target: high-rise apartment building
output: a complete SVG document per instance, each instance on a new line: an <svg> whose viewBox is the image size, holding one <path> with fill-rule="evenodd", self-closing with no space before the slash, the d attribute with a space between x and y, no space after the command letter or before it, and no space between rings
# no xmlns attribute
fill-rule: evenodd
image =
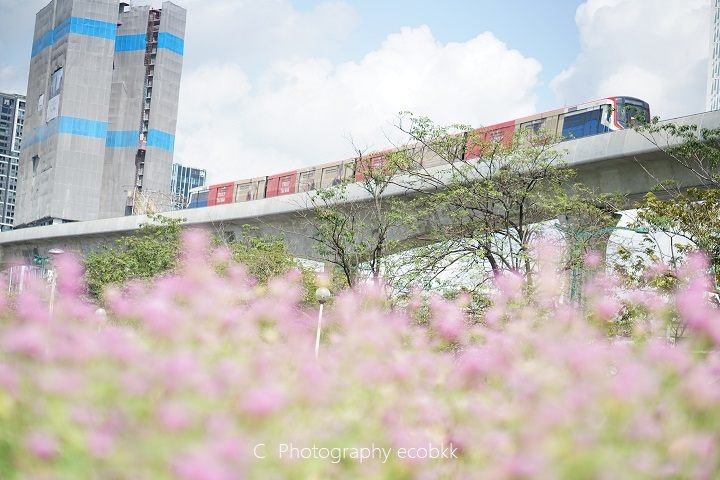
<svg viewBox="0 0 720 480"><path fill-rule="evenodd" d="M0 93L0 231L6 231L12 229L14 219L18 166L18 162L24 125L25 97L20 95Z"/></svg>
<svg viewBox="0 0 720 480"><path fill-rule="evenodd" d="M710 35L710 50L706 102L706 110L711 111L720 110L720 0L711 0L711 19L712 21Z"/></svg>
<svg viewBox="0 0 720 480"><path fill-rule="evenodd" d="M145 198L155 193L160 197L170 198L168 180L171 174L180 80L184 50L185 10L167 1L159 8L132 5L116 0L53 0L37 13L28 85L25 124L25 140L20 159L15 226L30 226L119 216L134 213L133 203L140 193Z"/></svg>
<svg viewBox="0 0 720 480"><path fill-rule="evenodd" d="M172 164L171 192L173 196L175 209L181 209L186 207L189 196L189 191L193 188L199 187L205 185L207 175L206 170L191 167L187 167L177 163Z"/></svg>

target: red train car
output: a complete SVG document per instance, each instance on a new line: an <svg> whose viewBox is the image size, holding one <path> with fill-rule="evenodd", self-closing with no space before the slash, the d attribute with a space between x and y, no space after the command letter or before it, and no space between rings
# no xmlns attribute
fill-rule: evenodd
<svg viewBox="0 0 720 480"><path fill-rule="evenodd" d="M467 159L477 158L481 155L482 145L485 142L499 142L506 146L511 144L515 128L515 120L513 120L473 130L473 134L468 136L465 157Z"/></svg>
<svg viewBox="0 0 720 480"><path fill-rule="evenodd" d="M387 154L391 153L391 151L386 151L382 152L374 153L366 157L364 157L356 163L355 178L358 181L362 181L367 173L381 169L387 162Z"/></svg>
<svg viewBox="0 0 720 480"><path fill-rule="evenodd" d="M208 206L218 205L223 204L229 203L233 203L233 198L234 182L229 182L227 183L217 184L209 187Z"/></svg>
<svg viewBox="0 0 720 480"><path fill-rule="evenodd" d="M290 194L295 193L297 186L297 170L273 175L267 177L266 198Z"/></svg>

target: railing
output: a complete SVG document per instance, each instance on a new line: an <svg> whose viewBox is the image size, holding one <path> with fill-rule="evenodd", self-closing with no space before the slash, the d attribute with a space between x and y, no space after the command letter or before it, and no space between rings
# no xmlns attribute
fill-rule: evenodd
<svg viewBox="0 0 720 480"><path fill-rule="evenodd" d="M4 270L1 274L6 280L8 292L14 293L18 293L22 292L28 283L34 279L38 279L46 281L50 281L52 275L52 271L39 266L18 265Z"/></svg>

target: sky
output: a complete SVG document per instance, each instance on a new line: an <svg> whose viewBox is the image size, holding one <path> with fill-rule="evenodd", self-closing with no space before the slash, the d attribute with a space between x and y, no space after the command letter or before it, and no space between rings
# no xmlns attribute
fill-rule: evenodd
<svg viewBox="0 0 720 480"><path fill-rule="evenodd" d="M438 123L463 123L477 126L493 124L538 112L607 96L626 95L648 100L653 115L668 118L704 111L710 28L710 0L384 0L175 0L188 11L175 156L176 163L207 169L210 183L262 176L352 157L355 147L372 151L387 147L400 134L393 125L400 110L426 116ZM0 0L0 92L25 93L35 14L48 0ZM137 0L133 3L160 6L160 1Z"/></svg>

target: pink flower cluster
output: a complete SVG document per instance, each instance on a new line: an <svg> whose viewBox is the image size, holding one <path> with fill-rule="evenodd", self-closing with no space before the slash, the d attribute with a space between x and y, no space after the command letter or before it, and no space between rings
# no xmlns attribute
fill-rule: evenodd
<svg viewBox="0 0 720 480"><path fill-rule="evenodd" d="M68 257L59 264L58 296L50 316L45 292L39 285L0 306L0 478L58 479L62 478L220 480L248 478L360 478L393 479L719 478L720 472L720 313L712 305L706 279L692 274L704 268L691 265L674 303L639 295L626 297L642 299L648 325L661 325L678 310L689 329L688 338L672 345L657 326L626 342L607 337L598 322L611 322L618 311L613 282L598 280L588 288L587 314L561 300L562 279L543 269L533 289L516 276L500 277L486 318L470 319L463 313L464 299L454 303L431 296L428 308L391 309L380 288L341 292L326 310L319 359L313 356L317 311L301 310L299 278L294 273L260 287L222 251L211 252L203 235L191 232L186 238L181 271L175 275L106 292L107 318L82 299L78 264ZM351 456L354 448L385 448L389 456L363 459ZM449 459L407 455L450 445L454 450ZM345 451L338 461L322 452ZM429 311L429 322L417 317Z"/></svg>

